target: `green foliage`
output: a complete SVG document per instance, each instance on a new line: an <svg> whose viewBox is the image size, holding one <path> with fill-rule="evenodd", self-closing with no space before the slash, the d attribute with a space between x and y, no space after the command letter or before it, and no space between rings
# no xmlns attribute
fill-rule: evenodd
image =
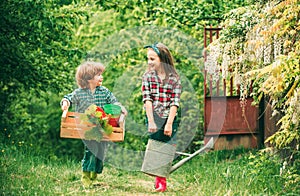
<svg viewBox="0 0 300 196"><path fill-rule="evenodd" d="M183 79L184 89L182 100L181 120L183 125L179 133L179 147L190 138L194 138L194 142L188 151L194 151L202 138L203 126L203 78L202 73L203 62L202 53L203 27L209 25L217 26L226 18L224 30L220 40L234 47L230 53L237 73L245 73L254 68L258 70L254 75L248 74L257 78L255 85L256 93L254 97L258 99L262 92L269 95L274 106L286 114L281 120L282 130L269 139L280 148L299 141L299 19L299 2L294 0L279 1L269 9L265 6L267 1L260 1L258 5L228 12L233 8L253 3L255 1L214 1L210 0L192 1L142 1L138 0L122 1L97 1L93 3L86 0L73 1L69 0L57 0L43 1L29 0L23 1L7 0L0 3L1 26L0 35L1 67L0 78L0 113L1 157L0 162L1 184L1 194L22 194L26 195L79 193L86 194L86 190L80 188L79 174L83 145L81 140L61 139L59 135L61 111L59 105L62 95L73 90L75 69L84 58L96 58L105 63L104 85L111 89L129 111L126 123L126 139L111 151L123 156L108 153L108 161L119 167L137 168L142 156L135 151L144 151L147 138L145 131L143 108L141 101L140 78L146 67L143 46L159 40L169 46L176 60L176 67ZM290 167L279 175L281 164L276 157L265 155L250 157L250 163L245 155L225 152L215 152L192 161L178 171L171 181L171 192L177 194L179 190L187 194L230 195L292 193L299 193L299 165L297 147L291 149L295 158L287 161ZM285 53L279 62L266 66L260 57L240 61L236 57L245 55L246 47L251 43L246 41L249 30L266 29L260 32L266 42L271 44L273 38L284 38ZM153 184L146 182L147 187L140 187L140 183L145 183L145 176L138 173L129 173L111 168L109 172L105 173L101 180L112 179L112 184L101 184L100 188L89 192L97 194L101 192L114 194L125 193L148 193ZM62 157L71 157L77 160L76 163L66 160L55 162ZM257 43L254 48L260 47L262 43Z"/></svg>
<svg viewBox="0 0 300 196"><path fill-rule="evenodd" d="M59 113L55 112L56 120L56 130L52 127L49 126L49 110L44 106L49 103L49 99L57 97L55 93L64 88L72 88L74 82L66 83L64 86L65 81L73 81L74 67L80 62L88 46L83 47L75 38L74 33L76 28L86 19L90 9L86 6L59 5L60 1L17 1L9 0L1 2L0 12L3 19L1 23L2 27L0 36L1 50L3 54L0 59L0 63L2 66L0 87L1 91L0 114L1 117L0 130L6 132L5 135L15 141L29 140L30 142L39 141L41 145L46 141L51 141L52 138L47 138L56 134L59 126ZM36 137L43 133L45 137ZM55 132L48 133L52 128ZM37 112L40 115L33 115Z"/></svg>
<svg viewBox="0 0 300 196"><path fill-rule="evenodd" d="M82 157L83 145L81 140L66 139L62 140L59 135L61 116L61 110L59 107L60 97L58 97L53 93L48 92L46 93L42 93L40 98L35 97L34 93L30 94L20 94L19 98L27 101L14 100L9 111L12 111L17 114L9 114L11 125L5 129L1 130L1 144L10 146L33 149L37 152L44 153L46 157L51 156L70 156L76 158Z"/></svg>
<svg viewBox="0 0 300 196"><path fill-rule="evenodd" d="M283 183L283 179L279 176L280 172L280 165L281 167L280 161L281 163L280 158L278 155L270 153L265 153L262 151L256 155L250 155L249 159L250 161L249 165L253 167L250 174L249 173L249 178L251 178L251 184L259 188L264 188L262 183L269 183L272 181L276 181L281 184ZM273 189L273 186L268 188ZM268 175L268 178L264 177Z"/></svg>
<svg viewBox="0 0 300 196"><path fill-rule="evenodd" d="M33 0L22 1L8 0L0 2L0 13L2 18L0 34L0 46L2 53L0 60L2 67L0 75L0 87L1 91L0 100L0 132L3 143L10 145L21 145L32 146L38 151L45 151L63 156L68 155L77 157L81 154L82 142L78 140L59 139L60 114L59 102L62 95L73 90L75 86L74 77L75 69L84 59L88 59L90 54L95 51L99 53L100 61L104 62L107 67L104 77L104 85L111 89L115 88L126 79L130 85L130 94L120 90L113 91L129 111L126 127L128 131L127 141L121 145L131 149L139 149L144 147L145 137L145 128L142 110L140 86L140 77L145 67L145 54L142 46L159 40L170 47L176 59L176 65L188 87L184 93L182 105L186 108L182 121L186 124L197 121L196 125L188 127L183 127L182 133L188 129L193 131L184 137L190 137L196 134L195 139L198 140L202 139L202 91L202 81L201 66L203 61L201 52L202 44L203 26L209 24L216 25L223 15L233 7L244 5L249 2L235 1L237 2L227 1L219 2L207 0L203 1L164 1L141 1L137 0L125 1L98 1L94 3L84 0L77 1L65 0L37 1ZM192 109L190 105L196 105Z"/></svg>
<svg viewBox="0 0 300 196"><path fill-rule="evenodd" d="M251 179L251 184L259 188L259 187L263 188L263 183L271 184L273 180L281 184L284 188L283 187L282 194L287 190L294 193L299 193L300 189L299 184L300 180L300 176L298 168L299 168L299 161L294 162L293 164L289 166L287 161L292 161L290 160L282 160L279 153L277 152L270 151L270 149L266 149L256 154L250 154L249 159L250 160L249 165L253 167L249 176L252 180ZM296 161L299 156L299 153L294 154ZM269 189L276 189L270 186ZM269 176L266 180L265 176Z"/></svg>
<svg viewBox="0 0 300 196"><path fill-rule="evenodd" d="M274 180L285 178L285 183L281 182L286 187L293 187L299 180L299 172L294 172L298 165L297 161L289 157L298 156L300 135L300 121L299 98L300 86L299 77L300 73L299 66L299 50L300 46L299 27L299 1L295 0L286 0L282 1L262 1L246 8L239 8L227 14L227 18L224 22L224 27L218 40L210 46L212 53L223 71L230 69L234 70L232 75L241 86L241 100L245 101L249 91L250 83L254 82L252 96L258 104L264 96L272 106L274 116L279 113L283 114L278 123L281 129L266 140L282 152L286 152L280 157L262 153L258 156L253 157L254 170L252 172L253 183L257 186L261 186L260 182L265 181L264 177L256 174L264 173ZM285 177L278 176L279 170L279 165L283 162L287 163L287 171Z"/></svg>
<svg viewBox="0 0 300 196"><path fill-rule="evenodd" d="M220 39L211 46L219 49L216 58L221 67L226 70L230 69L234 70L232 75L241 86L242 92L241 100L245 100L248 94L250 85L254 80L254 86L252 95L258 104L264 94L268 98L274 110L274 114L281 112L284 114L281 120L278 122L281 130L266 140L278 148L284 148L295 143L299 143L300 135L299 90L300 86L299 77L300 73L299 66L299 51L300 45L299 22L299 2L294 0L286 0L284 1L262 1L246 8L241 8L234 10L227 14L227 18L224 23L225 27L220 36Z"/></svg>

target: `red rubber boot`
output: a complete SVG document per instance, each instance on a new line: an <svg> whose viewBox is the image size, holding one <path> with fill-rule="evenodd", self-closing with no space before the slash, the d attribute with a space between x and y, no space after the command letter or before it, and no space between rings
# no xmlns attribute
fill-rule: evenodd
<svg viewBox="0 0 300 196"><path fill-rule="evenodd" d="M159 185L160 181L160 177L157 176L155 179L155 189L157 189Z"/></svg>
<svg viewBox="0 0 300 196"><path fill-rule="evenodd" d="M157 192L162 192L166 191L167 186L166 179L165 177L156 177L159 178L158 185L158 187L156 189Z"/></svg>

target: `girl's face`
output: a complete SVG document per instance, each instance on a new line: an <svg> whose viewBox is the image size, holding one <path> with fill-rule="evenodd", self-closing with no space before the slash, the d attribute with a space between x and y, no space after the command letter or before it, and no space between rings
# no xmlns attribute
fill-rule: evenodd
<svg viewBox="0 0 300 196"><path fill-rule="evenodd" d="M161 64L160 59L156 52L152 49L149 48L147 54L148 61L148 65L150 70L160 71L161 69Z"/></svg>

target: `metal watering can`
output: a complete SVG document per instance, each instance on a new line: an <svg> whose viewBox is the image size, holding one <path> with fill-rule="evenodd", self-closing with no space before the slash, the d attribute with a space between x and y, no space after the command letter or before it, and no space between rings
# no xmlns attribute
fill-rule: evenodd
<svg viewBox="0 0 300 196"><path fill-rule="evenodd" d="M196 156L197 155L203 152L208 149L212 149L213 147L213 138L211 138L207 144L197 151L192 154L182 153L176 152L176 147L170 144L162 142L155 140L149 139L148 142L141 171L145 173L150 175L163 177L167 177L185 163ZM188 156L178 162L174 165L172 165L172 163L176 153L181 155L185 155Z"/></svg>

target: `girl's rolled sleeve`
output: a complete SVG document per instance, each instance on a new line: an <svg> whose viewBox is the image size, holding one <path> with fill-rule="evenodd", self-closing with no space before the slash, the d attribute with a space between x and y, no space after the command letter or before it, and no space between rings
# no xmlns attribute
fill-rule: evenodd
<svg viewBox="0 0 300 196"><path fill-rule="evenodd" d="M173 86L172 100L171 101L170 106L175 106L179 107L180 98L181 94L182 88L180 80L178 80Z"/></svg>
<svg viewBox="0 0 300 196"><path fill-rule="evenodd" d="M142 81L142 90L143 102L148 101L146 100L153 101L151 97L151 94L150 83L149 83L147 75L144 75Z"/></svg>

